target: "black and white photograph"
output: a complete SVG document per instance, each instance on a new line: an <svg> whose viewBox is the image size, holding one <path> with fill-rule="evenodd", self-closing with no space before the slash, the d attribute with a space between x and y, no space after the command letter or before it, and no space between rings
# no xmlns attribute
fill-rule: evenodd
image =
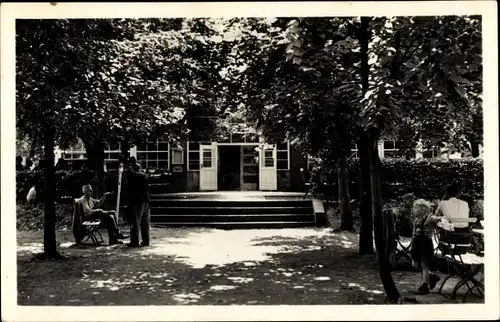
<svg viewBox="0 0 500 322"><path fill-rule="evenodd" d="M465 1L375 2L206 3L2 3L2 168L2 318L7 321L294 320L495 319L499 317L498 212L498 59L496 1Z"/></svg>

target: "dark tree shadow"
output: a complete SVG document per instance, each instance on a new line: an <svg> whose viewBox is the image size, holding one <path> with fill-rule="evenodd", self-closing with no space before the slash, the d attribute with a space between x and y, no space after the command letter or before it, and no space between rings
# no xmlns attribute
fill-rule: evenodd
<svg viewBox="0 0 500 322"><path fill-rule="evenodd" d="M381 304L384 300L383 288L380 282L375 256L362 256L357 254L357 235L350 233L329 234L322 233L307 235L289 236L279 230L271 236L252 238L248 246L248 251L270 249L260 260L251 260L240 259L220 265L207 264L200 267L191 263L189 253L173 252L172 248L189 246L190 239L205 234L219 234L216 230L208 231L174 232L167 229L150 248L130 248L121 245L117 246L80 249L67 248L66 252L72 255L72 259L60 262L35 262L22 258L18 258L18 305L240 305L245 304L254 305L349 304ZM420 277L418 273L396 271L394 276L400 290L404 294L414 290ZM445 297L437 296L417 299L417 303L450 303ZM201 254L217 251L213 244L198 248Z"/></svg>

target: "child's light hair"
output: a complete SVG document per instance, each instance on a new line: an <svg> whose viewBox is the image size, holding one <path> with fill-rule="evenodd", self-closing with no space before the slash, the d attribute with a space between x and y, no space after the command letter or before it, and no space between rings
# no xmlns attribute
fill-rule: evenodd
<svg viewBox="0 0 500 322"><path fill-rule="evenodd" d="M412 212L414 216L421 217L426 215L430 213L432 208L432 204L428 201L424 199L417 199L413 204Z"/></svg>

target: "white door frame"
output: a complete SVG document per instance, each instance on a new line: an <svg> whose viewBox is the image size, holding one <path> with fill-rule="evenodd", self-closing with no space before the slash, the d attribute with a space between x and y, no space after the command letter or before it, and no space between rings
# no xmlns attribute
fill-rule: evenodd
<svg viewBox="0 0 500 322"><path fill-rule="evenodd" d="M210 145L204 145L200 144L200 191L216 191L218 187L217 176L218 178L218 153L217 144L218 143L214 142ZM205 152L210 152L211 156L205 157Z"/></svg>
<svg viewBox="0 0 500 322"><path fill-rule="evenodd" d="M260 146L259 153L259 190L277 190L277 148L276 144L271 145L265 144ZM270 157L266 157L266 152L272 152L272 165L268 164L266 165L266 158L268 162Z"/></svg>

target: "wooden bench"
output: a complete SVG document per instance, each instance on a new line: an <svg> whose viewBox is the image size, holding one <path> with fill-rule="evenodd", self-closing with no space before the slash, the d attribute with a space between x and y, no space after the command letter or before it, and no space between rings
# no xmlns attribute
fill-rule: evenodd
<svg viewBox="0 0 500 322"><path fill-rule="evenodd" d="M100 220L86 220L85 215L83 211L83 206L80 201L80 199L74 199L73 222L73 233L75 240L76 244L81 244L86 241L91 240L94 245L98 245L104 242L103 238L99 230L102 226Z"/></svg>
<svg viewBox="0 0 500 322"><path fill-rule="evenodd" d="M472 245L466 242L467 239L471 240L472 236L471 232L455 232L452 224L444 222L437 225L441 237L439 243L447 247L449 253L444 255L448 268L448 275L443 281L437 293L442 294L442 290L447 281L454 276L459 277L459 281L455 286L451 294L451 299L455 299L459 289L465 285L468 289L464 296L463 300L465 303L467 294L471 293L474 296L484 297L484 289L483 278L476 278L477 275L484 276L484 258L465 251ZM455 242L455 240L463 240L460 242Z"/></svg>

